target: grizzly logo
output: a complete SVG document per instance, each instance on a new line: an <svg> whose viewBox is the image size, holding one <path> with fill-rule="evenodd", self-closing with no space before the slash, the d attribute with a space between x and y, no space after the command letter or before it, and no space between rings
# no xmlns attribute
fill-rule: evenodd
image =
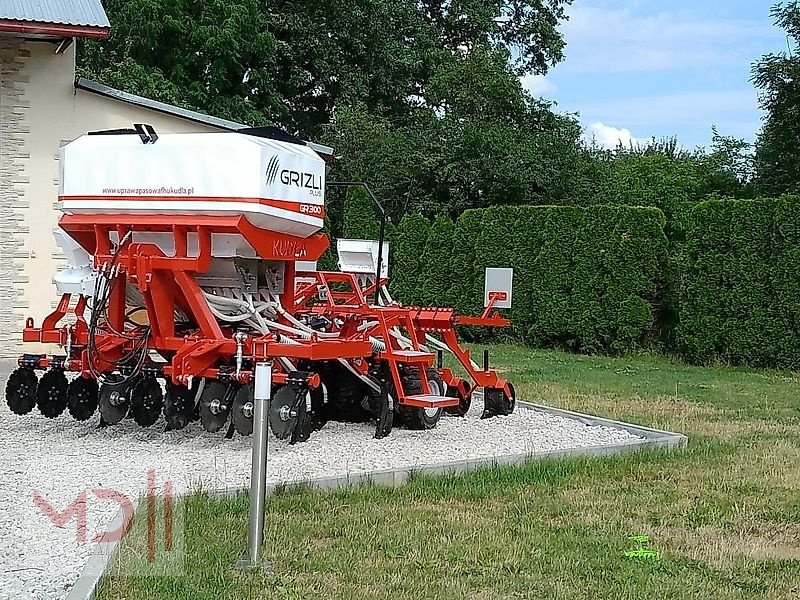
<svg viewBox="0 0 800 600"><path fill-rule="evenodd" d="M266 183L268 186L272 185L275 181L277 177L278 173L280 169L280 162L278 156L272 156L270 160L268 161L266 169Z"/></svg>

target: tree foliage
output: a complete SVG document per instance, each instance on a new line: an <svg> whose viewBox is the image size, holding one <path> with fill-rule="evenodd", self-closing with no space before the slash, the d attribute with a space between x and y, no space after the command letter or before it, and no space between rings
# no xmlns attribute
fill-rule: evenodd
<svg viewBox="0 0 800 600"><path fill-rule="evenodd" d="M483 306L483 282L485 267L512 267L514 271L514 291L511 315L515 337L532 345L557 347L586 352L623 352L639 347L649 347L659 341L664 268L667 250L663 214L656 208L600 205L586 208L561 206L503 206L465 212L456 224L453 239L449 292L460 314L479 314ZM396 263L404 265L403 282L415 281L418 289L429 290L442 284L441 272L428 259L438 237L445 238L451 228L446 220L438 219L428 237L428 246L422 261L411 244L398 245ZM464 331L470 339L483 339L487 331ZM407 269L415 264L419 270L410 278ZM407 217L403 224L412 224Z"/></svg>
<svg viewBox="0 0 800 600"><path fill-rule="evenodd" d="M756 161L758 189L762 194L774 196L784 193L796 193L800 192L800 116L800 3L793 1L775 6L771 12L777 25L785 30L790 47L789 51L765 55L753 68L753 81L761 91L760 98L761 106L768 114L757 143Z"/></svg>
<svg viewBox="0 0 800 600"><path fill-rule="evenodd" d="M115 87L248 124L278 124L295 133L331 144L342 157L331 174L332 179L367 181L376 191L396 223L407 213L420 212L432 218L444 212L455 218L467 209L512 204L587 205L609 203L639 204L663 208L671 222L677 207L715 195L745 196L741 166L748 150L734 139L716 137L723 145L707 154L682 152L675 141L653 142L641 148L620 148L613 152L585 146L576 116L557 114L550 103L533 97L521 86L520 74L543 73L563 58L564 40L558 29L570 0L473 0L456 2L396 0L336 0L295 3L284 0L212 0L203 3L186 0L107 0L106 8L112 23L111 38L104 42L82 41L78 57L81 74ZM333 198L329 205L332 233L342 234L342 201Z"/></svg>
<svg viewBox="0 0 800 600"><path fill-rule="evenodd" d="M341 153L342 158L334 171L340 179L369 180L395 219L416 210L432 216L446 211L455 217L466 209L501 204L539 203L568 203L573 201L573 174L580 171L579 164L587 154L579 145L580 127L573 118L555 115L548 104L535 100L522 90L519 80L508 69L491 71L484 62L471 59L469 65L457 64L455 75L442 73L440 77L449 79L449 98L444 96L445 84L441 82L442 96L435 96L436 110L418 113L407 122L399 125L386 118L370 116L365 106L346 107L339 110L324 139ZM485 69L485 73L470 73L470 69Z"/></svg>
<svg viewBox="0 0 800 600"><path fill-rule="evenodd" d="M348 191L344 204L342 237L349 239L355 239L378 240L380 231L379 218L376 214L376 209L373 203L364 190L359 188L353 188Z"/></svg>
<svg viewBox="0 0 800 600"><path fill-rule="evenodd" d="M678 338L681 351L689 358L696 361L720 359L736 363L797 368L800 344L800 312L797 307L798 281L797 274L800 270L799 235L800 199L792 196L779 199L737 200L714 200L698 204L692 211L686 246L687 259L685 263L681 293L681 320Z"/></svg>
<svg viewBox="0 0 800 600"><path fill-rule="evenodd" d="M472 0L468 2L416 2L409 0L309 0L304 2L241 0L106 0L105 7L112 25L111 37L105 42L82 42L79 54L79 73L113 86L249 124L276 123L305 136L316 136L338 107L362 102L370 113L401 120L418 110L437 66L476 52L487 52L508 64L512 56L517 73L543 73L563 57L564 41L558 27L569 0Z"/></svg>
<svg viewBox="0 0 800 600"><path fill-rule="evenodd" d="M462 213L455 224L453 239L453 254L451 260L451 278L450 295L454 307L459 314L468 315L475 315L480 314L483 304L483 272L476 267L476 243L482 229L482 220L484 216L485 210L470 209Z"/></svg>
<svg viewBox="0 0 800 600"><path fill-rule="evenodd" d="M392 237L394 242L393 265L390 269L390 288L394 298L404 304L409 305L419 305L424 303L424 294L420 276L424 269L424 264L422 255L432 226L426 218L418 214L405 216L397 227Z"/></svg>
<svg viewBox="0 0 800 600"><path fill-rule="evenodd" d="M453 281L453 274L451 268L451 263L453 252L453 246L454 224L448 216L440 216L433 223L422 256L423 275L422 280L422 296L425 304L435 306L450 306L450 288Z"/></svg>
<svg viewBox="0 0 800 600"><path fill-rule="evenodd" d="M104 5L113 27L108 41L82 41L78 53L78 74L127 91L163 101L205 111L216 116L251 124L267 124L267 113L278 113L281 109L282 99L273 85L274 76L269 67L279 54L278 41L263 25L262 5L256 0L210 0L202 2L187 0L106 0Z"/></svg>

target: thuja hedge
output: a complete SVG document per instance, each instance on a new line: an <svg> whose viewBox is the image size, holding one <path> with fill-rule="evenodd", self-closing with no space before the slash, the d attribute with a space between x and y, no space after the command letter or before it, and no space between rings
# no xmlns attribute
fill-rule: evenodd
<svg viewBox="0 0 800 600"><path fill-rule="evenodd" d="M689 360L700 361L717 359L760 366L800 367L800 197L784 197L779 199L741 200L714 200L697 204L690 213L683 259L678 334L679 349Z"/></svg>
<svg viewBox="0 0 800 600"><path fill-rule="evenodd" d="M407 216L391 231L392 253L390 272L395 297L406 304L453 305L460 314L475 315L482 311L484 268L510 266L515 269L512 336L537 347L558 347L584 352L620 352L649 347L665 348L695 362L718 360L761 366L800 368L800 196L776 199L742 200L708 200L685 210L682 219L685 238L669 247L664 233L665 219L659 209L627 206L518 206L468 210L454 223L442 216L432 224L420 215ZM471 340L487 340L487 332L469 327L462 332Z"/></svg>
<svg viewBox="0 0 800 600"><path fill-rule="evenodd" d="M394 278L400 268L400 281L396 288L397 298L408 303L447 304L448 299L461 314L477 314L482 310L484 267L513 267L515 271L513 307L511 311L514 336L531 345L562 347L585 352L621 352L650 344L657 336L658 310L661 304L662 272L666 261L667 241L664 235L664 216L658 209L622 206L598 206L587 208L556 206L514 206L465 211L456 223L452 235L452 251L449 261L449 288L444 292L440 279L446 272L442 264L434 266L424 259L445 256L440 247L450 236L448 223L440 219L430 233L419 218L405 219L398 228L398 245L395 249Z"/></svg>

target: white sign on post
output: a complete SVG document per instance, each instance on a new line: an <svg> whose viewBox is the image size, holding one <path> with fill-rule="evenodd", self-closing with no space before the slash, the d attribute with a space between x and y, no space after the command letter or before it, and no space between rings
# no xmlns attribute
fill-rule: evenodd
<svg viewBox="0 0 800 600"><path fill-rule="evenodd" d="M513 268L486 268L485 273L485 278L484 307L489 306L492 296L496 299L493 305L496 308L506 309L511 308L512 302L513 272Z"/></svg>

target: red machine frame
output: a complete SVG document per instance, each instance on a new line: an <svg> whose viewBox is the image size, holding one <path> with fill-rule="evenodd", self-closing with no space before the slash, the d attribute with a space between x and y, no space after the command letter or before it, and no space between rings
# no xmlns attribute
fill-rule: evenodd
<svg viewBox="0 0 800 600"><path fill-rule="evenodd" d="M92 256L96 270L107 273L112 283L107 310L108 328L95 332L94 343L102 358L89 355L89 326L86 321L87 297L80 294L76 301L67 293L38 329L29 317L22 335L25 342L57 343L69 351L65 359L36 356L36 368L56 366L89 377L91 372L112 372L115 368L114 358L123 356L135 342L117 333L125 330L127 284L135 285L144 298L149 326L148 349L156 350L169 360L160 373L177 385L188 385L192 378L218 378L220 364L242 355L254 363L280 357L310 361L345 359L363 375L375 361L387 364L395 385L397 403L420 408L452 408L470 396L477 385L513 398L513 387L493 370L476 368L468 351L458 344L455 325L507 327L510 323L493 309L494 295L481 317L458 317L451 308L404 307L396 303L382 307L366 301L386 279L362 289L355 274L336 272L296 272L296 261L316 261L330 245L327 237L320 233L304 238L256 228L244 216L175 216L165 223L164 218L151 215L64 215L59 222L61 227ZM282 343L275 334L243 335L217 321L195 276L206 273L212 260L213 234L238 234L248 242L260 259L284 261L285 292L279 297L284 311L292 315L323 315L333 323L337 339L314 334L294 345ZM426 348L426 334L438 334L472 380L461 379L450 369L437 365L443 381L456 395L446 398L432 396L427 377L420 377L421 394L409 395L402 391L400 365L414 365L422 372L434 366L435 355ZM169 257L155 244L133 241L134 234L148 232L171 234L175 252ZM188 315L196 327L190 332L177 332L174 316L177 309ZM225 375L244 385L253 378L253 369L240 369ZM288 375L276 360L273 365L273 382L285 383ZM402 329L412 347L403 347L391 333ZM70 312L75 316L74 326L60 326L59 322ZM385 347L376 351L369 337L381 337ZM190 236L196 237L197 256L189 255ZM311 389L320 385L319 376L312 376L307 383ZM116 248L111 234L123 243Z"/></svg>

